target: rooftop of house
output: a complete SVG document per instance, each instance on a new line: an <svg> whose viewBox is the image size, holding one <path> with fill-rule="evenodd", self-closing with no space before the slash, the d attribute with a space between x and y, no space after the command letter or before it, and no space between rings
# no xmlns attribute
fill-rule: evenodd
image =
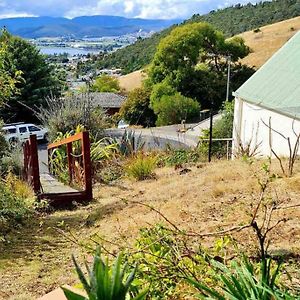
<svg viewBox="0 0 300 300"><path fill-rule="evenodd" d="M289 116L295 118L300 118L300 31L280 49L250 78L233 94L235 96L248 102Z"/></svg>
<svg viewBox="0 0 300 300"><path fill-rule="evenodd" d="M105 92L92 92L94 93L90 93L91 98L95 105L105 108L120 108L126 99L126 97L115 93Z"/></svg>

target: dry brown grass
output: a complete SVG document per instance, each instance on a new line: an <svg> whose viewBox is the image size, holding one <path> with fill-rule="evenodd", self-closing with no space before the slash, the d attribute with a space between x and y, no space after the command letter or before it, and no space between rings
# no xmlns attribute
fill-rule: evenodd
<svg viewBox="0 0 300 300"><path fill-rule="evenodd" d="M300 28L300 17L295 18L291 19L266 26L260 28L260 32L256 33L249 31L239 35L244 38L246 43L253 51L251 54L242 60L242 63L258 68L261 66L298 31Z"/></svg>
<svg viewBox="0 0 300 300"><path fill-rule="evenodd" d="M251 218L250 213L257 202L260 190L257 179L264 176L261 166L263 162L259 161L252 164L236 160L236 161L221 161L205 165L200 168L192 167L191 172L180 176L179 171L172 168L165 168L157 170L157 180L137 182L125 179L113 186L98 185L96 193L96 200L87 206L71 211L58 211L33 220L29 225L7 236L10 241L7 245L0 244L0 299L15 299L20 290L25 294L34 297L46 293L63 284L74 284L76 279L70 258L71 252L78 256L86 251L67 239L71 237L82 243L86 244L91 236L99 235L119 245L129 245L133 243L139 232L139 228L162 222L162 217L148 208L135 202L144 203L152 206L159 210L180 228L201 233L213 232L234 226L248 223ZM274 215L274 220L285 217L292 220L274 230L272 237L272 248L285 250L294 253L298 253L300 249L300 208L280 211ZM284 205L298 204L300 168L297 168L294 178L280 178L273 182L271 191L272 195L284 200ZM245 251L256 251L255 237L251 229L232 235ZM215 239L211 237L200 241L206 246L211 248ZM280 173L277 163L273 161L272 172ZM55 227L68 232L66 236L59 234Z"/></svg>
<svg viewBox="0 0 300 300"><path fill-rule="evenodd" d="M120 87L126 91L127 92L129 92L136 88L138 88L142 86L142 82L145 78L146 75L145 74L142 70L139 70L120 77L119 78Z"/></svg>

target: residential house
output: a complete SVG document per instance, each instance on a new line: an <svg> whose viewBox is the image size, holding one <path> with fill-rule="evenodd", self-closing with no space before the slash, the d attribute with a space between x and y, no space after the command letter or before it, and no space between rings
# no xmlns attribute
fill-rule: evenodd
<svg viewBox="0 0 300 300"><path fill-rule="evenodd" d="M105 110L108 115L113 115L116 113L118 113L122 105L126 99L126 97L119 94L107 92L92 92L94 93L90 93L91 98L93 103L97 106L101 107Z"/></svg>
<svg viewBox="0 0 300 300"><path fill-rule="evenodd" d="M277 52L247 81L234 93L235 99L234 125L233 134L233 154L237 153L240 149L249 147L251 153L255 152L258 155L274 157L275 154L279 156L289 156L291 148L293 150L296 144L298 135L300 134L300 31L294 36Z"/></svg>

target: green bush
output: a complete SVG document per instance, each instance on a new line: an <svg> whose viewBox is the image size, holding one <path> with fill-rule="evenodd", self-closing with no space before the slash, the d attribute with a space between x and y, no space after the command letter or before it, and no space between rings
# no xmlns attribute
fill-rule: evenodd
<svg viewBox="0 0 300 300"><path fill-rule="evenodd" d="M131 261L139 265L136 276L137 279L136 284L141 288L149 285L148 299L166 300L169 299L184 299L181 297L190 290L185 279L190 273L196 276L210 278L209 267L205 260L205 253L200 246L195 246L191 238L187 238L179 233L170 228L161 224L158 224L154 226L140 229L140 234L137 240L132 254L129 252L128 256Z"/></svg>
<svg viewBox="0 0 300 300"><path fill-rule="evenodd" d="M198 102L192 99L183 96L179 93L175 93L175 94L171 96L167 95L162 96L162 97L158 102L153 105L154 111L157 115L156 125L161 126L175 124L179 124L182 120L191 121L195 118L199 116L200 106Z"/></svg>
<svg viewBox="0 0 300 300"><path fill-rule="evenodd" d="M32 190L23 182L11 173L9 173L5 178L5 179L0 181L0 232L7 229L11 226L13 226L21 222L27 218L33 213L34 209L34 203L35 199Z"/></svg>
<svg viewBox="0 0 300 300"><path fill-rule="evenodd" d="M152 109L149 107L150 103L150 90L144 87L134 89L134 90L129 93L127 99L124 103L121 108L120 113L121 118L123 118L132 125L141 125L145 127L154 126L156 119L156 117Z"/></svg>
<svg viewBox="0 0 300 300"><path fill-rule="evenodd" d="M3 154L1 158L0 156L0 172L2 176L7 174L11 172L16 175L20 176L22 175L23 167L23 151L21 146L19 145L14 146L16 147L9 147L9 145L7 149Z"/></svg>
<svg viewBox="0 0 300 300"><path fill-rule="evenodd" d="M202 157L200 152L196 149L171 149L164 153L161 158L161 162L163 165L170 166L177 166L183 164L195 163L201 160Z"/></svg>
<svg viewBox="0 0 300 300"><path fill-rule="evenodd" d="M240 264L235 261L232 262L231 268L221 263L214 261L210 264L217 273L217 282L219 282L219 289L212 288L204 284L198 282L189 278L189 282L201 292L199 299L214 299L221 300L225 299L232 300L240 299L270 300L274 299L279 300L289 299L291 300L296 298L289 295L284 291L279 289L276 282L280 273L280 264L274 267L271 259L267 259L265 258L261 260L259 272L257 272L256 266L245 258L244 261Z"/></svg>
<svg viewBox="0 0 300 300"><path fill-rule="evenodd" d="M128 176L134 178L138 180L143 180L150 179L155 177L154 170L156 168L157 164L157 157L151 156L146 156L141 154L131 159L125 168L125 170Z"/></svg>
<svg viewBox="0 0 300 300"><path fill-rule="evenodd" d="M107 260L102 261L99 249L95 255L91 270L86 264L89 278L87 279L73 256L73 261L75 265L76 271L87 295L87 297L81 295L68 289L64 288L63 289L65 295L68 300L120 300L131 299L136 300L145 299L147 292L138 293L137 291L132 291L132 283L134 279L136 271L135 267L127 276L128 265L126 264L122 265L122 255L118 255L112 267Z"/></svg>
<svg viewBox="0 0 300 300"><path fill-rule="evenodd" d="M222 113L222 117L214 123L213 128L213 138L232 138L233 127L234 107L234 102L225 102L223 108ZM226 156L227 148L226 141L214 141L212 145L212 153L214 157L220 158ZM203 154L202 155L207 157L208 153L208 141L201 141L201 139L209 139L209 129L204 129L202 137L200 139L199 151ZM230 153L230 148L229 151Z"/></svg>
<svg viewBox="0 0 300 300"><path fill-rule="evenodd" d="M111 160L106 164L105 164L100 168L99 169L96 174L96 180L98 180L106 184L112 183L113 182L121 178L124 174L124 170L122 165L119 161L115 160Z"/></svg>
<svg viewBox="0 0 300 300"><path fill-rule="evenodd" d="M111 92L115 93L119 92L121 88L120 87L118 79L114 77L108 76L110 75L103 75L99 76L92 85L90 89L94 92Z"/></svg>

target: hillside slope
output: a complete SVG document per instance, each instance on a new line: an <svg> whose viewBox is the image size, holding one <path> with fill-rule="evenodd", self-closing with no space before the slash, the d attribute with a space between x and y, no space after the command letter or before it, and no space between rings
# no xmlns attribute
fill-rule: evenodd
<svg viewBox="0 0 300 300"><path fill-rule="evenodd" d="M282 0L278 0L274 1L267 1L256 4L252 4L250 3L244 6L239 4L231 7L210 12L209 14L203 15L194 15L191 19L186 21L185 23L194 22L209 22L222 32L228 37L266 25L289 19L300 15L300 3L295 0L290 1ZM124 73L126 74L139 69L150 63L154 55L157 46L160 40L170 32L171 28L169 28L155 35L150 38L141 40L134 44L119 50L105 57L99 61L99 67L113 67L122 68Z"/></svg>
<svg viewBox="0 0 300 300"><path fill-rule="evenodd" d="M253 30L237 35L242 37L245 41L246 45L250 47L252 51L248 56L241 60L242 63L254 68L257 69L261 66L295 34L300 30L300 17L296 17L291 19L262 27L259 28L260 31L255 33ZM132 90L132 89L137 87L141 87L142 83L143 76L141 76L140 71L136 71L120 77L120 83L121 87L128 91Z"/></svg>
<svg viewBox="0 0 300 300"><path fill-rule="evenodd" d="M258 178L265 176L262 170L262 161L249 163L237 160L233 161L220 161L210 164L201 164L190 168L190 172L181 176L180 171L173 168L165 168L157 170L157 179L140 182L124 179L112 185L100 185L95 193L95 200L86 206L79 206L74 210L63 210L41 215L31 220L30 224L5 236L10 243L0 243L0 299L33 299L65 284L75 285L76 277L71 259L72 252L77 258L91 247L95 249L97 237L106 249L115 250L120 247L133 245L140 228L154 224L165 222L160 215L143 204L155 207L169 220L184 230L202 233L211 233L250 222L253 209L257 205L260 193ZM300 168L297 164L294 177L290 178L278 178L272 184L273 197L284 200L282 205L292 207L286 210L276 210L272 224L279 218L287 218L289 221L279 226L272 233L271 251L277 250L297 256L300 249L300 208L293 205L299 205L300 179ZM234 239L240 246L241 251L255 252L257 243L252 229L233 234ZM211 247L218 238L212 236L198 240L202 244ZM272 172L280 172L275 160L272 164ZM300 273L296 270L294 283L299 285Z"/></svg>
<svg viewBox="0 0 300 300"><path fill-rule="evenodd" d="M242 63L252 67L258 68L262 65L280 48L295 34L300 30L300 16L295 18L291 19L266 26L260 28L260 31L256 33L254 31L250 31L240 34L241 37L243 37L246 43L252 50L250 54L242 60Z"/></svg>
<svg viewBox="0 0 300 300"><path fill-rule="evenodd" d="M145 74L142 72L144 71L135 71L133 72L123 76L119 77L119 81L120 87L126 91L127 92L129 92L136 88L138 88L142 86L142 82L145 77Z"/></svg>

